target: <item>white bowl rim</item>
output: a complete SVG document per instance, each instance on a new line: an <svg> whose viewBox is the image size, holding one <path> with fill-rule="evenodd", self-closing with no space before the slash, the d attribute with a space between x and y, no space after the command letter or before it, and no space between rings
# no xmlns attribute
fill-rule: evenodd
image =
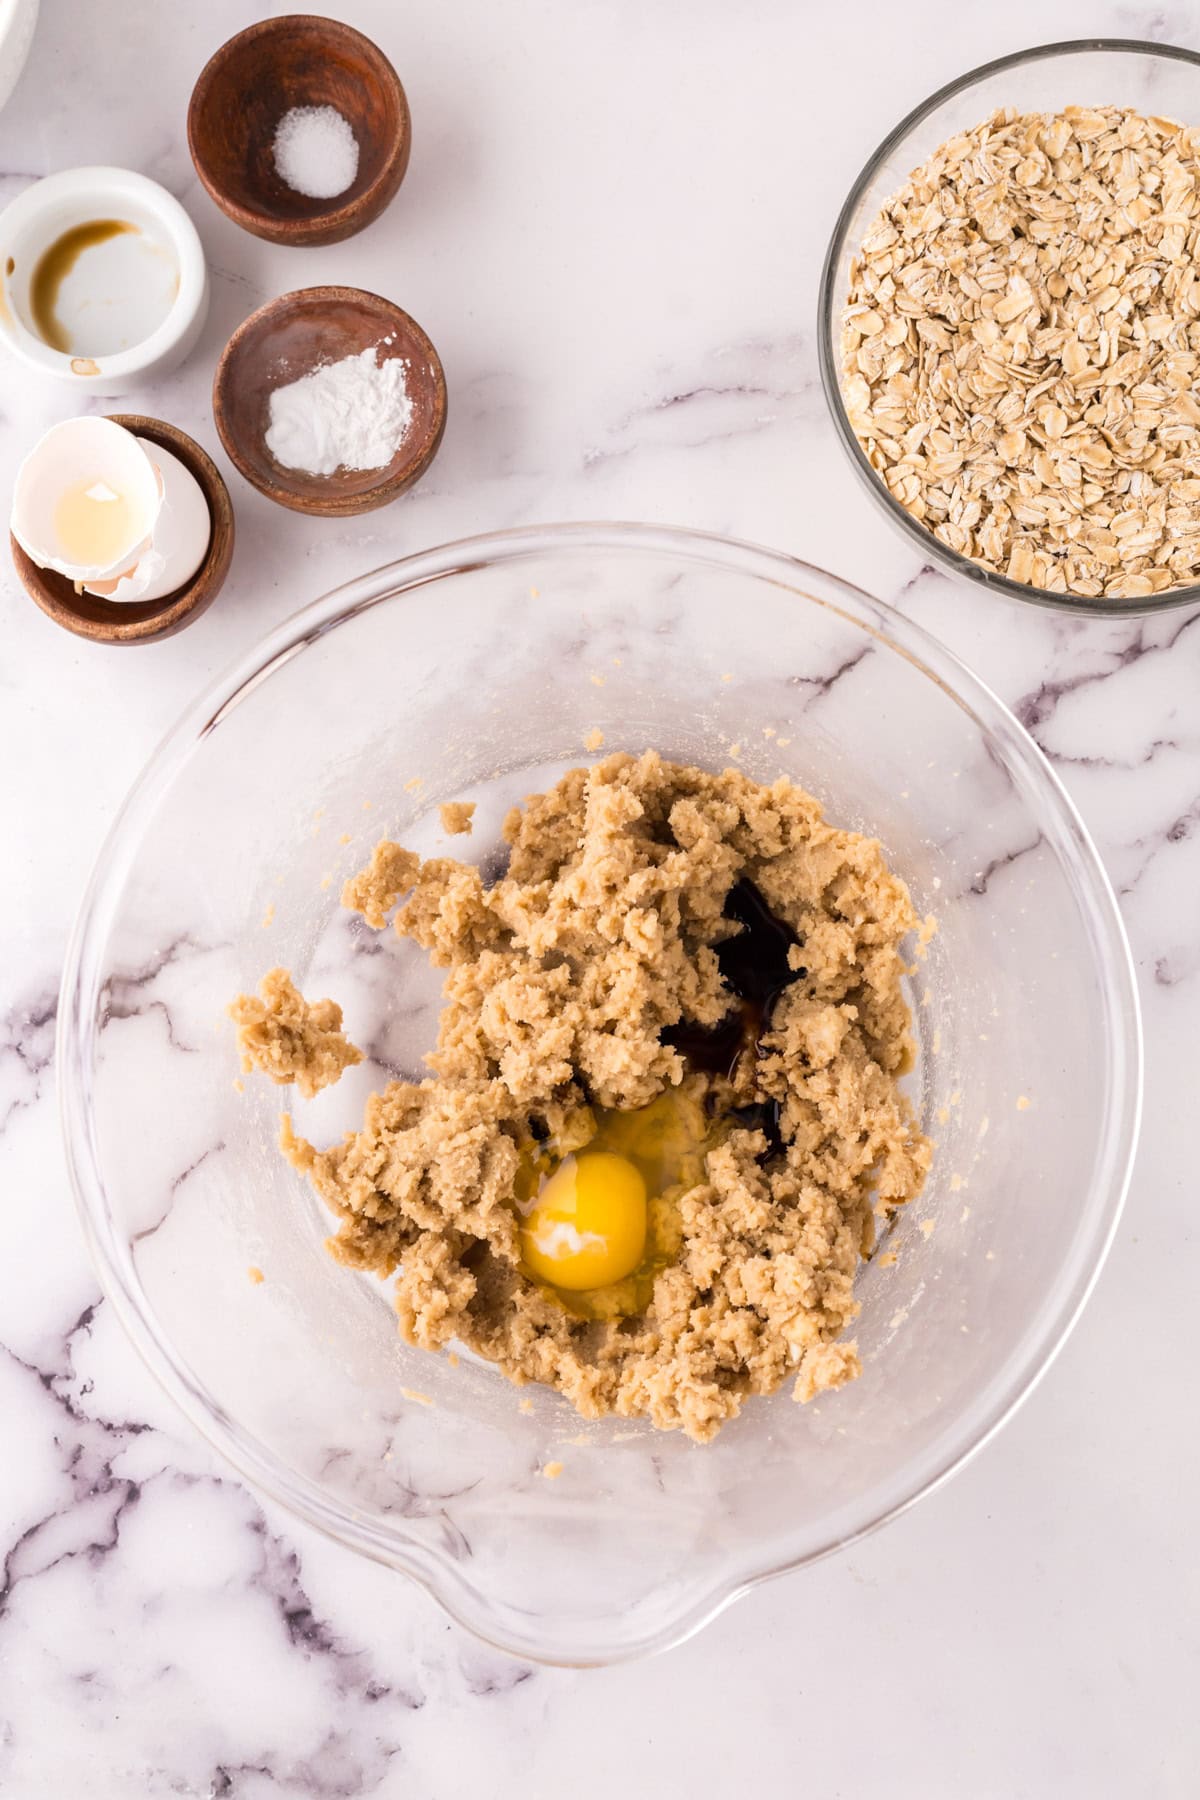
<svg viewBox="0 0 1200 1800"><path fill-rule="evenodd" d="M35 38L41 0L0 0L0 111L7 104L17 86L26 65Z"/></svg>

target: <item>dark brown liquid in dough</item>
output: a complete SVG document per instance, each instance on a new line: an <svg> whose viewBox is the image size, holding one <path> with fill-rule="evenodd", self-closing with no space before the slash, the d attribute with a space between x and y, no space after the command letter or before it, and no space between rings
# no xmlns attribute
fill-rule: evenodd
<svg viewBox="0 0 1200 1800"><path fill-rule="evenodd" d="M769 1030L775 1004L782 990L808 972L789 966L789 951L800 941L790 927L771 913L755 884L743 878L730 889L723 911L743 926L742 932L717 946L717 958L723 977L739 1001L723 1021L710 1028L684 1023L663 1030L662 1039L680 1052L694 1069L733 1079L743 1054L756 1054L761 1037ZM770 1156L782 1151L778 1102L769 1100L735 1109L733 1115L746 1127L763 1129Z"/></svg>

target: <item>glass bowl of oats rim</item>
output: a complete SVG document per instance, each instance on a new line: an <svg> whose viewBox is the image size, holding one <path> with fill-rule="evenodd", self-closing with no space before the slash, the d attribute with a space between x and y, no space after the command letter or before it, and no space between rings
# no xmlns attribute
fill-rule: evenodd
<svg viewBox="0 0 1200 1800"><path fill-rule="evenodd" d="M1200 54L1180 47L1120 38L1046 44L991 61L941 88L900 121L868 159L842 206L823 265L818 304L819 362L829 412L853 467L882 512L929 562L1005 599L1081 614L1120 617L1200 604L1200 357L1200 285L1193 286L1200 234L1192 177L1200 183ZM970 293L945 269L965 244ZM1172 192L1168 162L1180 155L1189 180ZM1014 115L1008 126L979 130L1002 108ZM943 224L921 210L937 193ZM1046 116L1037 132L1019 123L1033 113Z"/></svg>
<svg viewBox="0 0 1200 1800"><path fill-rule="evenodd" d="M195 701L148 763L98 858L64 965L57 1062L65 1146L83 1230L111 1305L152 1371L192 1424L256 1487L353 1552L418 1581L454 1618L511 1654L572 1665L612 1662L677 1644L758 1581L810 1564L901 1513L985 1445L1049 1366L1092 1289L1118 1221L1139 1126L1142 1060L1137 995L1125 933L1104 869L1068 796L1029 735L971 671L917 625L831 574L777 552L681 529L580 523L501 532L425 551L352 580L276 627ZM338 1265L324 1247L333 1220L277 1146L284 1105L311 1143L335 1144L388 1075L419 1070L436 1037L442 975L411 942L362 930L338 895L381 836L442 857L441 805L469 801L477 810L461 851L491 880L502 866L510 807L594 758L601 747L802 784L840 827L872 834L937 931L911 953L912 1107L937 1146L930 1180L857 1273L859 1379L803 1405L783 1391L749 1397L741 1416L703 1447L630 1416L586 1420L549 1387L513 1384L467 1349L436 1355L401 1339L391 1284ZM273 964L290 967L301 992L336 998L364 1061L311 1100L241 1074L228 1003Z"/></svg>

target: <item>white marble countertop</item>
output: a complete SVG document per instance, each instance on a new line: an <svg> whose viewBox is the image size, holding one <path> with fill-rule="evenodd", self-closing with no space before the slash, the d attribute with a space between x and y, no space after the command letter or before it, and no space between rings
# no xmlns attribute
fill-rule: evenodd
<svg viewBox="0 0 1200 1800"><path fill-rule="evenodd" d="M969 11L953 0L822 9L770 0L647 5L644 0L348 0L337 10L377 38L403 74L415 119L411 173L388 215L359 239L326 250L285 251L241 234L204 196L186 155L185 112L192 80L216 45L269 8L216 0L194 9L139 0L45 0L29 67L0 121L0 203L37 176L84 161L119 162L155 175L183 200L201 230L214 277L212 317L186 368L125 402L193 432L226 469L239 521L234 573L211 613L178 639L129 652L94 648L56 630L0 568L0 794L4 879L0 886L0 1791L9 1799L421 1797L753 1791L873 1798L1194 1795L1200 1753L1195 1396L1197 1256L1192 1137L1200 974L1200 624L1195 613L1096 625L999 605L922 567L860 494L826 418L815 366L814 309L819 263L842 193L885 129L937 85L977 62L1055 35L1146 36L1200 46L1194 8L1104 0L1031 0ZM186 701L265 630L321 591L406 551L489 527L588 516L694 524L789 548L860 583L943 635L1017 709L1070 787L1118 887L1139 970L1149 1053L1143 1145L1119 1238L1081 1326L1022 1412L958 1479L854 1551L755 1592L682 1648L652 1664L581 1674L521 1666L472 1642L413 1587L354 1559L246 1491L163 1400L102 1301L75 1220L59 1142L51 1045L61 954L89 865L131 780ZM255 305L289 287L342 280L391 294L427 327L444 356L452 401L444 450L421 488L384 513L340 523L302 520L255 496L220 456L209 409L212 366L226 335ZM69 395L5 362L0 372L0 493L39 431L73 409Z"/></svg>

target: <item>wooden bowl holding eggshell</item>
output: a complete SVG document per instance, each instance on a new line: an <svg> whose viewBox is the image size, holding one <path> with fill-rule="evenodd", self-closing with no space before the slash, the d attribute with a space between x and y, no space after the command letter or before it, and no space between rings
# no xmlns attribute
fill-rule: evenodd
<svg viewBox="0 0 1200 1800"><path fill-rule="evenodd" d="M27 593L54 622L76 635L97 643L120 645L141 644L166 638L192 624L215 599L226 578L231 561L235 534L233 510L226 485L213 461L191 437L166 422L139 415L112 414L113 421L143 439L173 453L198 482L208 507L212 532L203 562L188 583L162 598L144 601L116 601L77 591L69 578L53 570L40 568L10 534L10 546L14 568Z"/></svg>
<svg viewBox="0 0 1200 1800"><path fill-rule="evenodd" d="M191 96L187 124L189 147L199 178L217 206L246 231L273 242L303 246L343 241L375 220L395 196L407 169L411 146L411 120L405 91L391 63L372 41L347 24L314 15L287 15L255 23L225 43L204 67ZM352 182L341 193L327 198L308 197L287 184L275 166L275 134L281 120L294 109L330 106L343 116L358 142L358 167Z"/></svg>
<svg viewBox="0 0 1200 1800"><path fill-rule="evenodd" d="M218 363L213 390L213 417L227 455L248 482L278 505L309 514L336 517L356 515L387 505L421 479L438 451L445 428L447 404L445 376L438 353L422 328L395 303L360 289L319 286L280 296L253 313L232 335ZM375 345L378 358L402 358L413 412L404 436L386 467L366 470L339 469L329 476L281 466L267 447L271 393L320 367L358 354Z"/></svg>

